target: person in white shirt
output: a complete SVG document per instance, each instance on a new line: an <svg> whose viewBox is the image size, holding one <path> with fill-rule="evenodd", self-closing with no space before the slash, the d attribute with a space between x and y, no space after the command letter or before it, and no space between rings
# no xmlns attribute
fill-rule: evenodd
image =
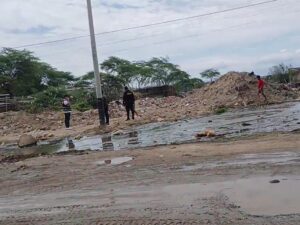
<svg viewBox="0 0 300 225"><path fill-rule="evenodd" d="M63 100L62 105L65 117L65 126L68 130L70 127L71 111L70 99L69 96L65 96Z"/></svg>

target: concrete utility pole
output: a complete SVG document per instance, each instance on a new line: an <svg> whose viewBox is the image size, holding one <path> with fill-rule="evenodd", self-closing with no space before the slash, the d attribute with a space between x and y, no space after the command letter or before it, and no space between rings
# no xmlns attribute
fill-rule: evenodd
<svg viewBox="0 0 300 225"><path fill-rule="evenodd" d="M95 36L93 20L92 8L91 4L91 0L87 0L88 17L89 21L90 35L91 41L92 55L93 57L94 73L96 85L96 92L98 108L99 115L100 125L105 125L105 117L103 101L103 97L102 92L100 75L99 68L98 60L96 43Z"/></svg>

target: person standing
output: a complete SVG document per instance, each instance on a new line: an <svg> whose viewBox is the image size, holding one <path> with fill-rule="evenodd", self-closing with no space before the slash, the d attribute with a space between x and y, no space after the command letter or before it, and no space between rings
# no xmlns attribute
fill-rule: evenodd
<svg viewBox="0 0 300 225"><path fill-rule="evenodd" d="M105 116L105 122L108 126L109 124L109 102L108 102L106 97L103 95L103 104Z"/></svg>
<svg viewBox="0 0 300 225"><path fill-rule="evenodd" d="M267 100L267 98L265 94L264 93L264 88L265 84L264 80L262 80L260 76L257 76L258 84L258 96L260 97L261 94L264 98L266 102Z"/></svg>
<svg viewBox="0 0 300 225"><path fill-rule="evenodd" d="M71 111L70 99L69 96L65 96L63 100L62 105L65 117L65 125L66 129L69 129L70 127Z"/></svg>
<svg viewBox="0 0 300 225"><path fill-rule="evenodd" d="M132 117L133 121L134 120L135 108L135 97L132 91L128 89L127 85L125 88L125 91L123 97L123 105L125 106L127 114L127 120L130 120L130 111L132 115Z"/></svg>

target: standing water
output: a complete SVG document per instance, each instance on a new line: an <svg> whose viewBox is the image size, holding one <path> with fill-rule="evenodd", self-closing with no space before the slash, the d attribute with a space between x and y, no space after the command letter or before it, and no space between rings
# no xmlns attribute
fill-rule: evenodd
<svg viewBox="0 0 300 225"><path fill-rule="evenodd" d="M267 106L259 108L255 108L235 109L221 115L213 115L194 119L184 120L176 122L167 122L155 123L138 126L131 130L124 130L115 135L113 134L99 135L88 137L84 137L79 140L73 140L67 139L51 145L40 145L30 149L34 151L48 152L48 153L65 151L70 150L101 150L105 151L112 150L120 150L142 148L160 145L177 144L195 141L195 134L208 128L215 130L216 134L228 138L236 137L260 133L275 132L289 132L300 128L300 102L292 102L279 105Z"/></svg>

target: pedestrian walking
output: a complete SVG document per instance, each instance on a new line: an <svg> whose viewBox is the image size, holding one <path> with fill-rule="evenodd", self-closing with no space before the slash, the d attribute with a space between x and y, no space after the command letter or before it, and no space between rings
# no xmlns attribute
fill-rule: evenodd
<svg viewBox="0 0 300 225"><path fill-rule="evenodd" d="M130 111L132 115L132 117L133 121L134 120L135 112L135 98L134 94L131 90L130 91L126 85L125 90L125 91L123 95L123 105L125 106L127 114L127 120L130 120Z"/></svg>
<svg viewBox="0 0 300 225"><path fill-rule="evenodd" d="M260 76L256 76L258 81L258 98L259 96L259 99L261 94L264 98L266 102L267 100L267 98L265 94L264 93L264 88L265 84L264 80L262 80Z"/></svg>
<svg viewBox="0 0 300 225"><path fill-rule="evenodd" d="M63 110L65 117L65 125L66 129L69 129L70 127L71 113L71 109L70 100L69 96L66 95L66 97L65 95L62 103Z"/></svg>

